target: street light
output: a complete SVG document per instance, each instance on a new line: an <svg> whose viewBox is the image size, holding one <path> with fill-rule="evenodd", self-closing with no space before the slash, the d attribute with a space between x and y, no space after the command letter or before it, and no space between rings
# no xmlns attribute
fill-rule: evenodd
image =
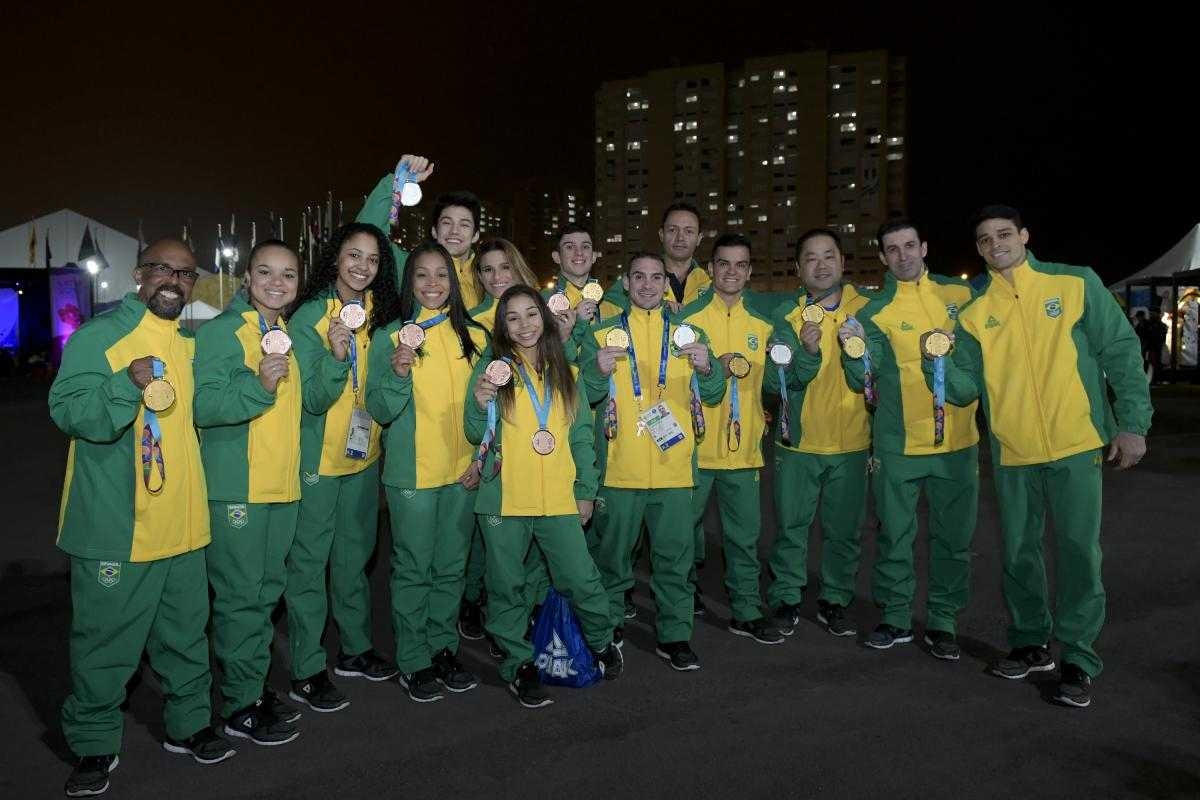
<svg viewBox="0 0 1200 800"><path fill-rule="evenodd" d="M85 263L87 271L93 276L97 275L102 267L96 258L88 258Z"/></svg>

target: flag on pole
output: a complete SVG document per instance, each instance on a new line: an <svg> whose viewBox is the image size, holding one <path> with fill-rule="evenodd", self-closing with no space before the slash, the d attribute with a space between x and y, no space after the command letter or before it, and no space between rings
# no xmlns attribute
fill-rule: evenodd
<svg viewBox="0 0 1200 800"><path fill-rule="evenodd" d="M30 236L28 245L29 267L36 267L36 252L37 236L35 223L31 222L30 225Z"/></svg>
<svg viewBox="0 0 1200 800"><path fill-rule="evenodd" d="M45 262L45 268L50 269L52 256L50 244L50 229L47 227L45 234L45 256L44 254Z"/></svg>

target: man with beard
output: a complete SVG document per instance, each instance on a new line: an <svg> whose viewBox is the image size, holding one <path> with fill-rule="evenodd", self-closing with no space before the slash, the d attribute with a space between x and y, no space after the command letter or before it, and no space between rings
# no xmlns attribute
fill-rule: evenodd
<svg viewBox="0 0 1200 800"><path fill-rule="evenodd" d="M203 550L210 540L205 483L192 413L194 338L176 322L198 276L194 256L183 242L164 238L145 249L133 274L139 291L125 296L117 308L83 325L70 340L48 399L52 419L71 439L61 507L58 546L70 556L72 611L70 646L72 693L61 708L65 740L79 760L64 789L69 797L103 794L118 763L123 723L120 709L128 680L136 673L144 650L164 689L165 750L190 755L202 765L229 759L236 751L211 729L209 648L205 630L209 615L208 581Z"/></svg>

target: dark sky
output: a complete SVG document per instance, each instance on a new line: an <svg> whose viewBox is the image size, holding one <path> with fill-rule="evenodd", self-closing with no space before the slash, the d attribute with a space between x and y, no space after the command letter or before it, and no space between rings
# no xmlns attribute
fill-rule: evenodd
<svg viewBox="0 0 1200 800"><path fill-rule="evenodd" d="M994 2L981 10L956 5L801 3L642 3L550 4L320 4L321 12L300 11L300 3L268 12L244 3L216 11L166 2L134 10L130 4L86 3L51 12L30 3L5 11L6 49L0 55L4 108L0 123L0 230L66 206L133 233L141 217L148 237L176 232L187 217L207 237L233 212L264 225L269 208L288 212L291 239L297 210L332 189L337 197L358 197L407 150L427 154L438 163L431 191L465 187L502 199L512 182L532 175L557 176L577 186L592 180L593 93L599 82L677 63L725 61L821 46L844 50L886 46L910 57L910 126L911 212L927 228L932 264L947 271L976 266L966 221L973 206L1000 200L1023 208L1040 257L1093 265L1114 280L1156 258L1200 220L1195 102L1200 48L1184 40L1184 21L1146 11L1144 19L1103 18L1096 3L1077 13Z"/></svg>

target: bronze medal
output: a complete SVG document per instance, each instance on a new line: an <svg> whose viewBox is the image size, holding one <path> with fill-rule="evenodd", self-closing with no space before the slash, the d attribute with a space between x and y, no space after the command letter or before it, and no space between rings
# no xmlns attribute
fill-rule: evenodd
<svg viewBox="0 0 1200 800"><path fill-rule="evenodd" d="M367 317L366 309L361 304L353 303L343 305L339 313L340 320L352 331L356 330L365 324Z"/></svg>
<svg viewBox="0 0 1200 800"><path fill-rule="evenodd" d="M399 331L398 337L400 342L415 350L421 346L425 340L426 336L425 331L418 325L414 323L409 323L402 326Z"/></svg>
<svg viewBox="0 0 1200 800"><path fill-rule="evenodd" d="M861 359L866 352L866 344L862 337L855 335L847 338L843 344L843 348L847 356L853 359Z"/></svg>
<svg viewBox="0 0 1200 800"><path fill-rule="evenodd" d="M614 347L624 349L628 349L630 345L630 341L629 336L623 328L618 327L610 329L606 334L605 339L605 345L608 347Z"/></svg>
<svg viewBox="0 0 1200 800"><path fill-rule="evenodd" d="M540 455L548 455L554 451L555 447L555 438L550 431L543 429L539 429L533 436L531 441L533 450Z"/></svg>
<svg viewBox="0 0 1200 800"><path fill-rule="evenodd" d="M733 377L740 379L744 378L750 373L751 367L750 362L742 354L734 354L730 359L728 363L729 370Z"/></svg>
<svg viewBox="0 0 1200 800"><path fill-rule="evenodd" d="M550 295L546 302L549 309L552 313L557 314L563 313L570 310L570 302L566 295L562 292L556 292Z"/></svg>
<svg viewBox="0 0 1200 800"><path fill-rule="evenodd" d="M779 366L787 366L791 362L793 355L791 348L786 343L775 343L770 348L769 354L773 363Z"/></svg>
<svg viewBox="0 0 1200 800"><path fill-rule="evenodd" d="M582 288L581 293L584 299L595 302L599 302L603 299L604 291L598 282L590 281Z"/></svg>
<svg viewBox="0 0 1200 800"><path fill-rule="evenodd" d="M156 413L165 411L174 404L176 397L175 391L172 385L163 378L155 378L147 384L142 393L143 402L146 408Z"/></svg>
<svg viewBox="0 0 1200 800"><path fill-rule="evenodd" d="M492 361L486 366L484 374L487 380L494 385L498 387L506 385L511 381L513 374L512 368L507 362L498 359Z"/></svg>
<svg viewBox="0 0 1200 800"><path fill-rule="evenodd" d="M292 341L289 335L281 329L276 328L266 332L262 337L261 344L261 348L265 354L287 354L290 350L292 346Z"/></svg>
<svg viewBox="0 0 1200 800"><path fill-rule="evenodd" d="M945 333L937 330L928 333L925 339L924 346L924 350L925 354L933 358L943 357L949 353L952 348L952 343L949 336Z"/></svg>
<svg viewBox="0 0 1200 800"><path fill-rule="evenodd" d="M806 305L802 311L802 320L818 325L822 323L826 315L825 310L818 304L814 303Z"/></svg>

